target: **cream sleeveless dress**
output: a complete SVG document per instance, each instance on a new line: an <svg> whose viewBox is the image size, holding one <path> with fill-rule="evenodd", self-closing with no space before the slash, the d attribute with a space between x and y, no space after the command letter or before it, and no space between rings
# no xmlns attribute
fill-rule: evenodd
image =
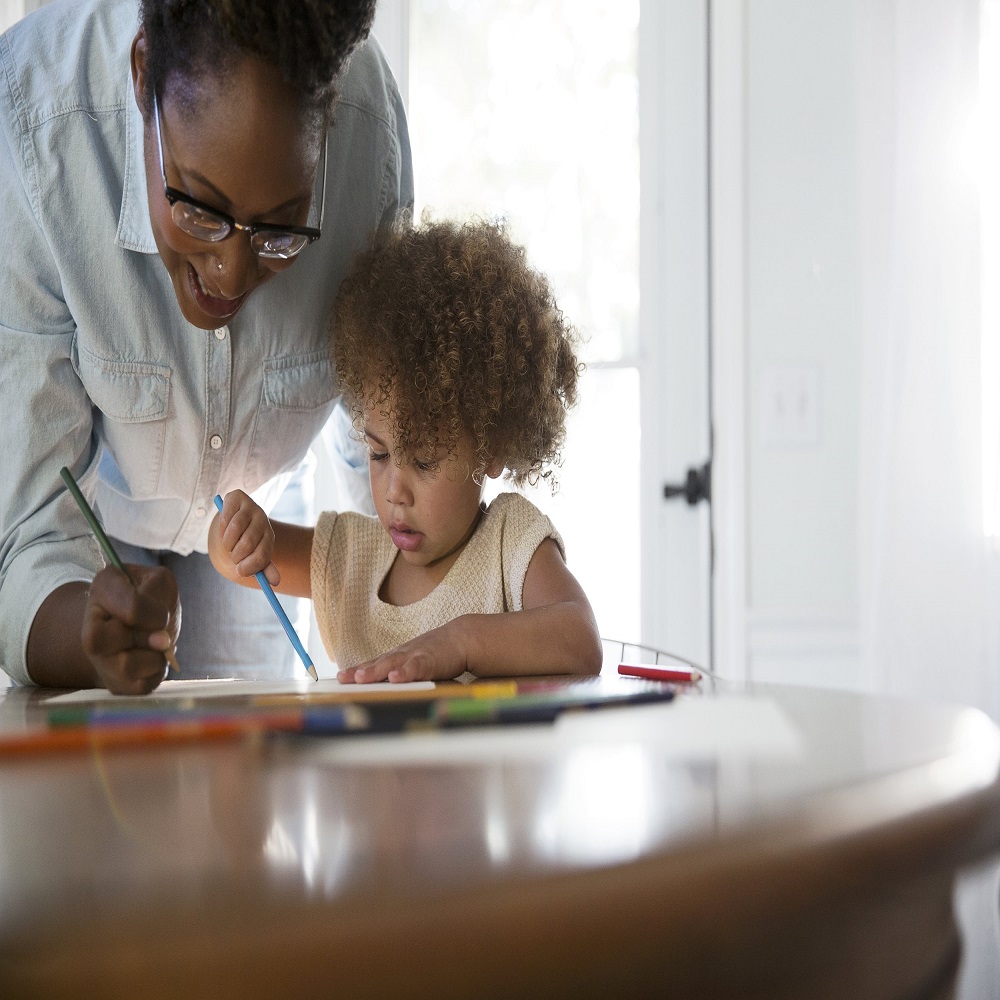
<svg viewBox="0 0 1000 1000"><path fill-rule="evenodd" d="M553 537L565 557L563 541L547 516L520 494L509 492L498 495L484 512L477 529L442 582L428 596L407 606L385 604L377 595L398 551L377 518L352 512L321 514L315 530L310 565L312 595L320 635L329 656L343 669L388 651L461 615L471 613L497 613L521 610L524 578L535 549L547 538Z"/></svg>

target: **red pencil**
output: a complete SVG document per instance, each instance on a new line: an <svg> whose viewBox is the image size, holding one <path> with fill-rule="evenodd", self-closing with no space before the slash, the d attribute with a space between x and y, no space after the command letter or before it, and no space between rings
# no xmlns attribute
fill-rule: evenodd
<svg viewBox="0 0 1000 1000"><path fill-rule="evenodd" d="M692 683L698 682L701 678L701 673L695 670L678 668L671 668L646 664L637 665L624 663L619 663L618 670L619 675L637 677L646 679Z"/></svg>

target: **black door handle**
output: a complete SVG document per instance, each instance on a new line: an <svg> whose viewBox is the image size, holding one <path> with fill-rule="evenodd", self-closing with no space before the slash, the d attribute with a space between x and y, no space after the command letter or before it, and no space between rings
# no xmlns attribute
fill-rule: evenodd
<svg viewBox="0 0 1000 1000"><path fill-rule="evenodd" d="M711 465L707 462L699 468L692 467L687 470L686 479L683 484L665 484L663 488L663 498L668 499L683 495L689 505L693 506L702 500L711 500Z"/></svg>

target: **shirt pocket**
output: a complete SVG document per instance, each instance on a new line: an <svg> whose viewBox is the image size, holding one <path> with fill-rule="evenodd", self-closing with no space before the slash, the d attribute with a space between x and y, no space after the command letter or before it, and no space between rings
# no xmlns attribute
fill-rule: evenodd
<svg viewBox="0 0 1000 1000"><path fill-rule="evenodd" d="M154 494L159 483L169 409L171 368L154 363L105 359L80 346L78 355L79 375L93 405L100 412L94 417L99 439L112 456L119 475L106 484L125 496L144 498Z"/></svg>
<svg viewBox="0 0 1000 1000"><path fill-rule="evenodd" d="M264 360L261 397L255 421L246 470L246 477L250 489L255 489L277 475L297 468L314 439L329 417L337 398L333 363L326 350Z"/></svg>

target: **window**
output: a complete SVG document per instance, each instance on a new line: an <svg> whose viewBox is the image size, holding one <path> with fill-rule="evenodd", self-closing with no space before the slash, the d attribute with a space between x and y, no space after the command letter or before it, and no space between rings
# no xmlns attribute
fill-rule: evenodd
<svg viewBox="0 0 1000 1000"><path fill-rule="evenodd" d="M586 339L581 353L587 364L577 408L571 415L559 490L553 497L545 486L527 492L532 501L549 513L565 541L569 564L592 601L602 634L627 637L639 636L639 239L638 0L409 0L408 103L418 214L425 208L435 217L478 215L505 218L512 237L525 245L532 265L549 276L561 308Z"/></svg>

